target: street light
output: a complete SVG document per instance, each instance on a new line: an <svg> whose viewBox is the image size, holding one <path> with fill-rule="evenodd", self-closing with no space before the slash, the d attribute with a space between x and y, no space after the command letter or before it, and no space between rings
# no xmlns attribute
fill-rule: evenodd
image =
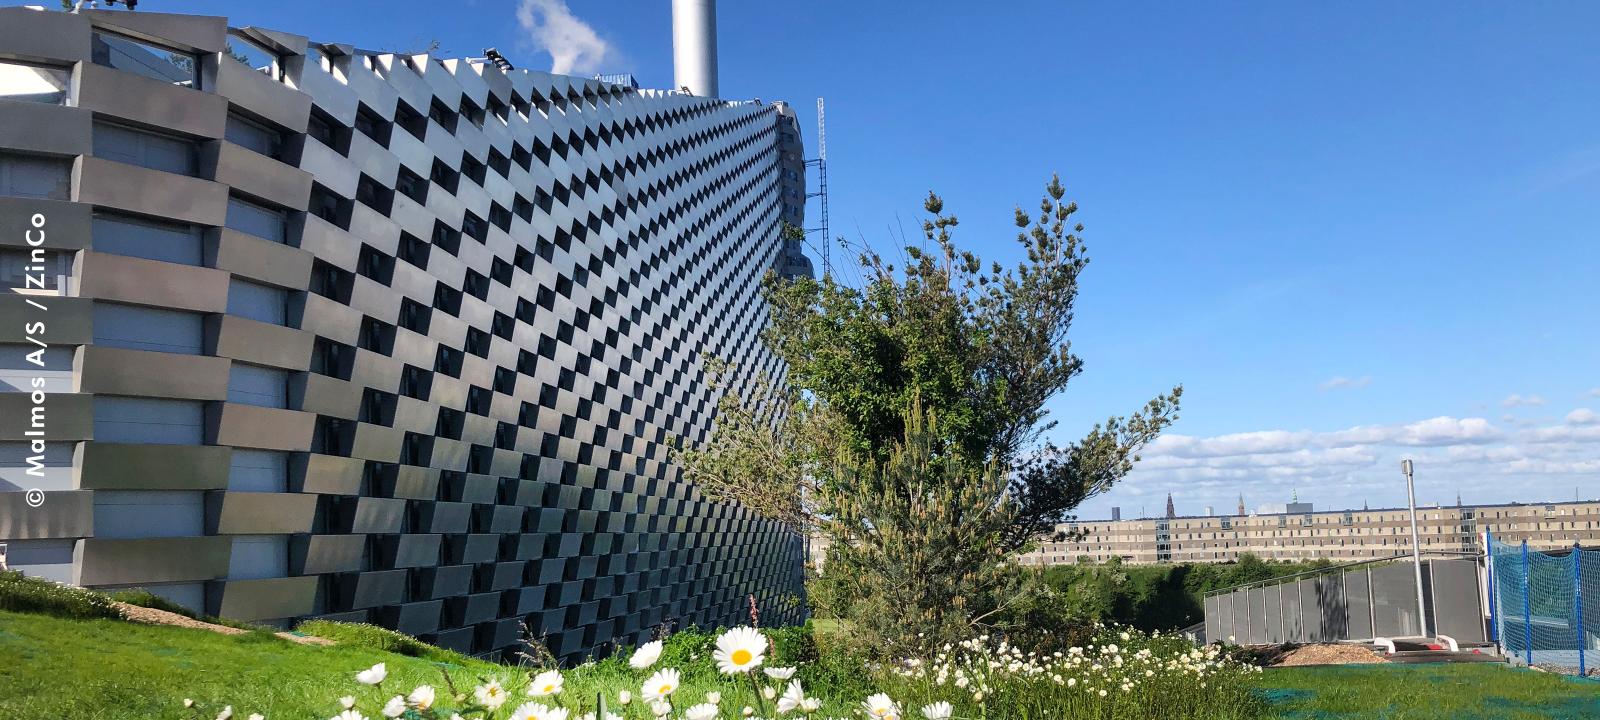
<svg viewBox="0 0 1600 720"><path fill-rule="evenodd" d="M1401 465L1402 471L1406 478L1410 516L1411 533L1415 579L1416 583L1420 633L1421 637L1427 637L1428 633L1420 556L1420 545L1413 477L1413 465L1411 459L1403 459Z"/></svg>

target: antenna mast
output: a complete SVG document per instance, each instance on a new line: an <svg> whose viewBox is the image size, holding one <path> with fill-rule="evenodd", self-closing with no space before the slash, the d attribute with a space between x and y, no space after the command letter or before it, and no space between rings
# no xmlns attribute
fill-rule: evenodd
<svg viewBox="0 0 1600 720"><path fill-rule="evenodd" d="M817 191L806 195L808 199L814 197L819 198L820 226L806 232L821 232L822 265L824 277L831 275L830 248L832 240L829 225L828 192L826 162L826 139L824 98L818 97L816 105L818 158L806 162L806 166L816 166L818 174Z"/></svg>

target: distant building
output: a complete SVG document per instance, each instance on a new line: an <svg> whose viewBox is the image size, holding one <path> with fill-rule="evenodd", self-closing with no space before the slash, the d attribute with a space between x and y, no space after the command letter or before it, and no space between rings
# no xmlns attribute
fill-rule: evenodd
<svg viewBox="0 0 1600 720"><path fill-rule="evenodd" d="M1169 492L1166 501L1165 518L1174 518L1176 515L1172 496Z"/></svg>
<svg viewBox="0 0 1600 720"><path fill-rule="evenodd" d="M1121 514L1121 507L1111 507L1111 519L1114 521L1119 521L1122 519Z"/></svg>
<svg viewBox="0 0 1600 720"><path fill-rule="evenodd" d="M1128 563L1187 562L1229 562L1248 552L1265 559L1349 561L1390 557L1410 550L1409 514L1405 508L1311 512L1309 503L1293 503L1307 511L1235 516L1207 516L1152 519L1083 521L1057 526L1076 542L1045 543L1020 561L1028 565L1048 565L1088 561L1103 562L1115 556ZM1532 549L1553 549L1600 542L1600 500L1579 502L1418 508L1420 542L1424 551L1482 551L1482 530L1489 529L1498 540L1512 544L1527 540Z"/></svg>

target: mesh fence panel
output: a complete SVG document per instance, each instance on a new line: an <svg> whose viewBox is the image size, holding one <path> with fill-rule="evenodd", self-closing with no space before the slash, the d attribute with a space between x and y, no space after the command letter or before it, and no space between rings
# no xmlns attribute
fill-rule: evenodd
<svg viewBox="0 0 1600 720"><path fill-rule="evenodd" d="M1491 541L1493 606L1495 614L1495 634L1508 656L1533 664L1546 664L1573 667L1593 667L1600 654L1600 562L1600 551L1576 549L1547 554L1520 546Z"/></svg>

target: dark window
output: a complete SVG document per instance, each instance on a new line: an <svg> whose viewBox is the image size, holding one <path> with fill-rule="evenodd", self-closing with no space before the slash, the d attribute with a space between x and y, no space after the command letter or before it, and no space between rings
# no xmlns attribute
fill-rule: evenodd
<svg viewBox="0 0 1600 720"><path fill-rule="evenodd" d="M419 140L425 137L427 126L426 118L404 102L399 102L396 107L395 122L409 133Z"/></svg>
<svg viewBox="0 0 1600 720"><path fill-rule="evenodd" d="M429 394L432 376L431 372L407 364L403 370L400 389L400 394L415 399L427 401Z"/></svg>
<svg viewBox="0 0 1600 720"><path fill-rule="evenodd" d="M343 229L348 229L349 215L353 204L320 184L314 182L310 197L309 212L327 222Z"/></svg>
<svg viewBox="0 0 1600 720"><path fill-rule="evenodd" d="M402 232L399 248L399 258L419 268L426 269L430 246L424 241L408 233Z"/></svg>
<svg viewBox="0 0 1600 720"><path fill-rule="evenodd" d="M327 147L342 155L347 155L349 146L349 130L338 123L335 119L319 108L313 107L308 121L307 134Z"/></svg>
<svg viewBox="0 0 1600 720"><path fill-rule="evenodd" d="M439 282L436 286L434 302L434 307L454 316L459 316L463 295L461 291L447 286Z"/></svg>
<svg viewBox="0 0 1600 720"><path fill-rule="evenodd" d="M384 285L391 284L394 265L394 259L377 250L371 246L363 244L359 250L357 269L360 274Z"/></svg>
<svg viewBox="0 0 1600 720"><path fill-rule="evenodd" d="M428 116L431 120L449 132L454 133L456 129L457 117L457 113L454 112L437 99L434 99L430 105Z"/></svg>
<svg viewBox="0 0 1600 720"><path fill-rule="evenodd" d="M355 129L382 146L388 146L391 125L375 112L363 105L359 105L357 111L355 122Z"/></svg>
<svg viewBox="0 0 1600 720"><path fill-rule="evenodd" d="M467 412L473 414L487 416L490 409L493 394L487 389L474 386L469 386L467 402Z"/></svg>
<svg viewBox="0 0 1600 720"><path fill-rule="evenodd" d="M464 118L474 125L480 128L483 126L485 119L485 111L474 103L469 99L463 97L460 107L460 117Z"/></svg>
<svg viewBox="0 0 1600 720"><path fill-rule="evenodd" d="M426 204L428 182L419 175L402 166L399 169L395 189L402 194L420 204Z"/></svg>
<svg viewBox="0 0 1600 720"><path fill-rule="evenodd" d="M431 181L452 194L457 192L460 174L441 160L435 159L430 174Z"/></svg>
<svg viewBox="0 0 1600 720"><path fill-rule="evenodd" d="M403 298L399 319L401 327L420 334L426 334L430 325L432 308L421 304L409 298Z"/></svg>
<svg viewBox="0 0 1600 720"><path fill-rule="evenodd" d="M452 228L440 221L436 221L432 240L433 244L451 255L456 255L459 251L461 232Z"/></svg>
<svg viewBox="0 0 1600 720"><path fill-rule="evenodd" d="M462 174L469 178L482 187L486 181L486 165L469 155L463 157L461 170Z"/></svg>
<svg viewBox="0 0 1600 720"><path fill-rule="evenodd" d="M497 203L492 203L490 211L490 222L503 231L509 232L511 225L513 216L511 211L502 206Z"/></svg>
<svg viewBox="0 0 1600 720"><path fill-rule="evenodd" d="M437 349L435 371L459 379L463 368L465 353L458 349L440 345Z"/></svg>
<svg viewBox="0 0 1600 720"><path fill-rule="evenodd" d="M349 304L353 286L353 274L338 267L320 260L315 259L309 286L310 291L341 304Z"/></svg>
<svg viewBox="0 0 1600 720"><path fill-rule="evenodd" d="M483 219L470 212L464 214L462 225L462 233L481 242L486 242L488 231L488 225Z"/></svg>
<svg viewBox="0 0 1600 720"><path fill-rule="evenodd" d="M350 380L353 368L354 348L318 336L314 341L313 355L310 370L316 373L344 380Z"/></svg>
<svg viewBox="0 0 1600 720"><path fill-rule="evenodd" d="M487 359L491 343L491 335L476 328L468 328L464 351Z"/></svg>
<svg viewBox="0 0 1600 720"><path fill-rule="evenodd" d="M361 348L387 356L392 352L395 335L394 326L377 319L369 317L363 317L358 343Z"/></svg>
<svg viewBox="0 0 1600 720"><path fill-rule="evenodd" d="M357 201L385 215L390 214L392 203L393 191L365 174L361 174L358 183L356 197Z"/></svg>
<svg viewBox="0 0 1600 720"><path fill-rule="evenodd" d="M484 276L472 270L468 270L465 275L465 279L462 291L481 300L487 300L489 288L488 279Z"/></svg>
<svg viewBox="0 0 1600 720"><path fill-rule="evenodd" d="M488 166L502 176L509 176L510 172L511 163L510 159L497 150L491 150L489 154Z"/></svg>

